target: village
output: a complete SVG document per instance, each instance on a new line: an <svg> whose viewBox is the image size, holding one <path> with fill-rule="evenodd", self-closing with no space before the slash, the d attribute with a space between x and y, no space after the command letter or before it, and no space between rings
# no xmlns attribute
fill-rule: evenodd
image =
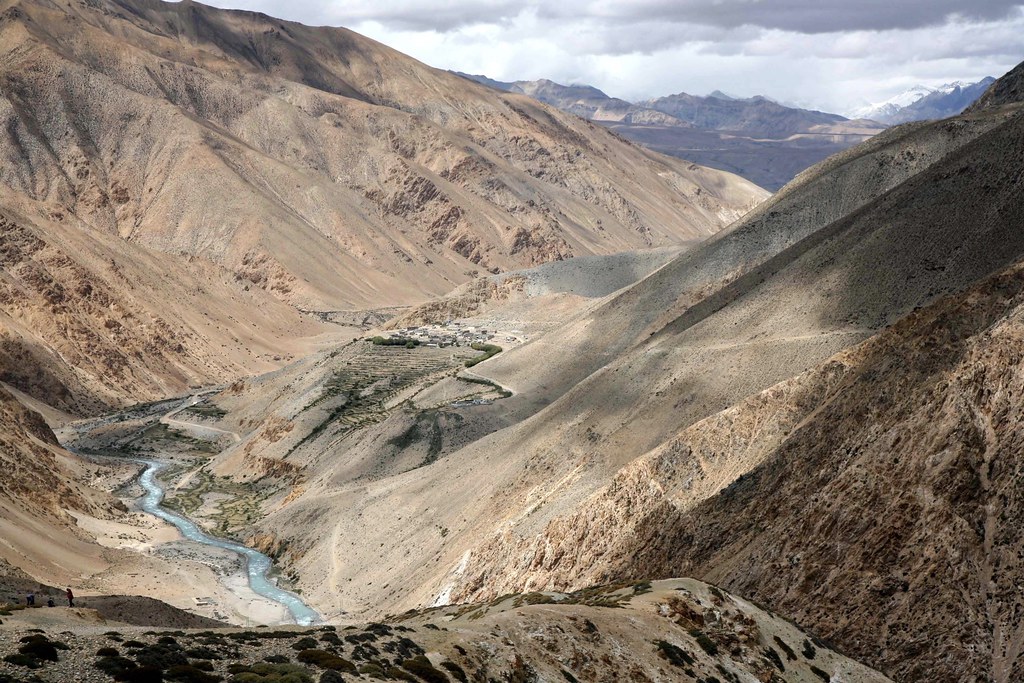
<svg viewBox="0 0 1024 683"><path fill-rule="evenodd" d="M501 331L494 328L466 324L459 321L450 320L442 324L436 324L396 329L388 338L411 341L422 346L443 348L453 346L466 346L485 343L507 343L514 344L529 340L520 330Z"/></svg>

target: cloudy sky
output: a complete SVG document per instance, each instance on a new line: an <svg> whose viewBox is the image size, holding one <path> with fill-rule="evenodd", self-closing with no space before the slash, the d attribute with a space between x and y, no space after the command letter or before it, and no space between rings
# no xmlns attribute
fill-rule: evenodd
<svg viewBox="0 0 1024 683"><path fill-rule="evenodd" d="M999 76L1024 59L1024 1L960 0L202 0L221 7L252 9L310 24L344 26L378 40L434 66L485 75L502 80L549 78L560 82L593 84L614 96L635 100L683 91L700 95L718 89L737 96L764 94L783 101L845 114L866 103L882 101L916 84L935 85L954 80L976 81L987 75Z"/></svg>

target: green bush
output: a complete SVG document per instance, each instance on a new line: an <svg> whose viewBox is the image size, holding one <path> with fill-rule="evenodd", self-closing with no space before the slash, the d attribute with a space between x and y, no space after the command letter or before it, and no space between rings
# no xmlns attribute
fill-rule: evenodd
<svg viewBox="0 0 1024 683"><path fill-rule="evenodd" d="M705 633L699 629L694 629L690 631L690 635L694 638L699 646L708 654L712 656L717 655L718 651L717 645Z"/></svg>
<svg viewBox="0 0 1024 683"><path fill-rule="evenodd" d="M784 652L786 656L789 661L796 661L797 657L795 653L791 647L777 635L775 635L774 640Z"/></svg>
<svg viewBox="0 0 1024 683"><path fill-rule="evenodd" d="M385 677L385 672L384 668L377 664L373 663L368 663L358 667L358 674L367 675L373 678L382 679Z"/></svg>
<svg viewBox="0 0 1024 683"><path fill-rule="evenodd" d="M18 666L21 666L33 669L39 668L41 665L40 661L30 656L23 654L17 653L7 655L3 658L5 662Z"/></svg>
<svg viewBox="0 0 1024 683"><path fill-rule="evenodd" d="M120 674L115 675L115 681L126 683L163 683L164 680L162 670L156 667L147 665L128 670Z"/></svg>
<svg viewBox="0 0 1024 683"><path fill-rule="evenodd" d="M683 649L664 640L659 640L654 643L658 651L659 656L667 661L674 666L681 667L694 664L694 658Z"/></svg>
<svg viewBox="0 0 1024 683"><path fill-rule="evenodd" d="M243 671L236 672L230 679L231 683L312 683L312 676L303 668L293 664L281 664L257 663Z"/></svg>
<svg viewBox="0 0 1024 683"><path fill-rule="evenodd" d="M188 665L188 660L178 644L157 643L136 651L134 657L141 667L151 667L162 670L166 670L172 667Z"/></svg>
<svg viewBox="0 0 1024 683"><path fill-rule="evenodd" d="M355 674L357 673L357 669L354 663L333 653L317 649L307 649L299 652L297 658L301 662L314 665L323 669L330 669Z"/></svg>
<svg viewBox="0 0 1024 683"><path fill-rule="evenodd" d="M449 661L443 661L440 666L450 672L455 679L461 683L467 683L468 679L464 670L456 663Z"/></svg>
<svg viewBox="0 0 1024 683"><path fill-rule="evenodd" d="M804 639L802 646L802 653L806 659L813 659L816 655L816 649L808 639Z"/></svg>
<svg viewBox="0 0 1024 683"><path fill-rule="evenodd" d="M137 667L134 661L118 655L112 656L103 656L94 663L95 668L111 676L115 677L119 674ZM100 651L108 650L111 648L104 648Z"/></svg>
<svg viewBox="0 0 1024 683"><path fill-rule="evenodd" d="M165 678L170 681L178 681L182 683L219 683L223 680L221 676L208 673L192 665L185 664L172 666L165 672Z"/></svg>
<svg viewBox="0 0 1024 683"><path fill-rule="evenodd" d="M332 632L324 632L320 637L320 641L333 645L342 645L342 640L336 633Z"/></svg>
<svg viewBox="0 0 1024 683"><path fill-rule="evenodd" d="M426 656L420 655L411 659L403 661L401 667L414 674L428 683L450 683L450 679L441 671L435 668Z"/></svg>
<svg viewBox="0 0 1024 683"><path fill-rule="evenodd" d="M315 639L307 636L299 639L291 645L292 649L299 650L317 649L318 643Z"/></svg>
<svg viewBox="0 0 1024 683"><path fill-rule="evenodd" d="M120 653L117 649L110 647L103 647L98 649L95 656L102 657L119 657Z"/></svg>
<svg viewBox="0 0 1024 683"><path fill-rule="evenodd" d="M395 337L385 338L381 336L376 336L370 339L371 343L378 346L403 346L407 348L413 348L421 343L419 340L402 337Z"/></svg>
<svg viewBox="0 0 1024 683"><path fill-rule="evenodd" d="M831 680L831 674L811 664L810 668L811 672L827 683Z"/></svg>
<svg viewBox="0 0 1024 683"><path fill-rule="evenodd" d="M483 352L483 354L474 358L465 361L465 367L470 368L494 356L503 351L502 347L493 344L473 343L470 348Z"/></svg>
<svg viewBox="0 0 1024 683"><path fill-rule="evenodd" d="M19 653L41 661L58 661L57 645L63 645L62 649L67 649L66 645L55 643L50 641L44 636L29 636L22 639L23 643L18 649Z"/></svg>
<svg viewBox="0 0 1024 683"><path fill-rule="evenodd" d="M770 646L763 651L763 654L781 671L785 672L785 667L779 654L775 649Z"/></svg>

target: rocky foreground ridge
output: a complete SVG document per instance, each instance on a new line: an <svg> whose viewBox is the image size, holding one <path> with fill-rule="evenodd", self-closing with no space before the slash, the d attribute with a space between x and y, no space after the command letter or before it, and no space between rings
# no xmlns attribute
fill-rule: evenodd
<svg viewBox="0 0 1024 683"><path fill-rule="evenodd" d="M14 681L31 676L46 682L179 681L194 683L284 681L302 683L368 680L516 682L563 681L764 681L881 683L890 679L838 654L826 644L809 638L791 624L719 589L689 579L597 587L569 595L535 593L503 596L495 601L411 612L366 625L263 629L147 630L97 618L90 610L40 609L9 613L0 627L0 680Z"/></svg>

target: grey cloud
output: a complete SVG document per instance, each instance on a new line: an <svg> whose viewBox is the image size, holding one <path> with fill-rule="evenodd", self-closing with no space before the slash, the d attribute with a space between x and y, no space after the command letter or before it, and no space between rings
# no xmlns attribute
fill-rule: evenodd
<svg viewBox="0 0 1024 683"><path fill-rule="evenodd" d="M978 0L968 5L961 0L796 0L641 0L633 2L614 2L606 0L597 2L541 4L538 10L542 16L568 20L575 16L585 16L612 22L625 22L658 20L684 24L697 24L727 28L750 26L809 34L856 30L912 29L941 24L956 16L974 20L997 20L1009 15L1023 4L1018 0Z"/></svg>
<svg viewBox="0 0 1024 683"><path fill-rule="evenodd" d="M445 32L480 24L504 25L525 14L533 14L544 20L558 20L569 33L577 23L591 22L620 27L653 22L666 22L682 26L697 25L727 29L750 26L809 34L857 30L912 29L943 24L955 15L970 20L999 20L1022 6L1021 0L975 0L968 4L960 0L558 0L477 0L466 2L455 0L306 0L302 2L284 2L280 0L237 0L233 6L245 6L270 13L287 14L314 23L334 23L349 24L373 21L396 30L428 30Z"/></svg>

